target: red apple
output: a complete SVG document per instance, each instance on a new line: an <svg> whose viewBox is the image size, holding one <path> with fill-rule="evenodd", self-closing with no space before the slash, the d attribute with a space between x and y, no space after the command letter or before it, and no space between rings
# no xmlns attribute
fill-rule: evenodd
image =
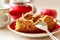
<svg viewBox="0 0 60 40"><path fill-rule="evenodd" d="M27 6L23 5L25 6L11 6L10 11L9 12L13 19L17 19L21 17L23 13L24 13L28 12L32 10L32 7L28 5Z"/></svg>
<svg viewBox="0 0 60 40"><path fill-rule="evenodd" d="M43 9L41 12L42 15L46 15L51 16L54 18L58 17L57 16L57 11L53 9Z"/></svg>

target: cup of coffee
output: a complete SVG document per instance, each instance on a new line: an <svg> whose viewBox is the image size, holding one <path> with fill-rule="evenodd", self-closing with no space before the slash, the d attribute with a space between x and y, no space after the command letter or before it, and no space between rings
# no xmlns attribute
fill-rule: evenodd
<svg viewBox="0 0 60 40"><path fill-rule="evenodd" d="M1 5L0 8L0 28L4 27L9 23L11 19L7 11L9 10L8 6L7 8L6 5L2 5L0 4Z"/></svg>

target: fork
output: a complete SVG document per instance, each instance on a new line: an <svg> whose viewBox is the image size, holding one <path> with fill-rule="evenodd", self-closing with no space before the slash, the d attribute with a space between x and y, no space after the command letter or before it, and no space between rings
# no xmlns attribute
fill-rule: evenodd
<svg viewBox="0 0 60 40"><path fill-rule="evenodd" d="M54 36L50 33L48 29L47 24L45 21L41 21L40 23L36 24L36 27L47 32L47 33L50 37L52 40L60 40Z"/></svg>

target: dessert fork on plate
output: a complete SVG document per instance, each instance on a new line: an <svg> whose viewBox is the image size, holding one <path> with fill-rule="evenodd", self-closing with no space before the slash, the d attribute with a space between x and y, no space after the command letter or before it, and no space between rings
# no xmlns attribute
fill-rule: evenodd
<svg viewBox="0 0 60 40"><path fill-rule="evenodd" d="M41 21L40 23L36 24L36 27L47 32L47 33L51 38L53 40L60 40L54 36L50 33L48 29L47 24L45 21Z"/></svg>

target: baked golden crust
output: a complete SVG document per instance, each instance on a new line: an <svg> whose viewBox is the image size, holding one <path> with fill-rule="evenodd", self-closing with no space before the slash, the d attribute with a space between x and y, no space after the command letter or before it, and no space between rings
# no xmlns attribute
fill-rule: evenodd
<svg viewBox="0 0 60 40"><path fill-rule="evenodd" d="M47 15L43 17L42 20L46 22L48 26L49 31L50 30L53 30L55 28L56 24L57 21L53 18L51 16L47 16Z"/></svg>
<svg viewBox="0 0 60 40"><path fill-rule="evenodd" d="M51 17L52 16L46 16L48 15L44 16L42 15L38 15L34 17L32 17L34 16L29 14L25 15L24 17L21 17L23 18L16 21L16 26L15 30L18 31L28 33L39 33L43 31L35 27L35 24L39 23L41 21L45 21L46 22L48 26L48 30L50 30L50 31L54 29L56 25L56 20ZM32 19L32 20L31 21L31 19Z"/></svg>
<svg viewBox="0 0 60 40"><path fill-rule="evenodd" d="M26 21L22 20L24 21L19 20L21 21L17 20L16 23L16 29L15 30L20 32L31 33L39 32L36 30L40 30L39 29L35 27L34 23L31 21ZM19 26L19 24L20 24L20 25Z"/></svg>

